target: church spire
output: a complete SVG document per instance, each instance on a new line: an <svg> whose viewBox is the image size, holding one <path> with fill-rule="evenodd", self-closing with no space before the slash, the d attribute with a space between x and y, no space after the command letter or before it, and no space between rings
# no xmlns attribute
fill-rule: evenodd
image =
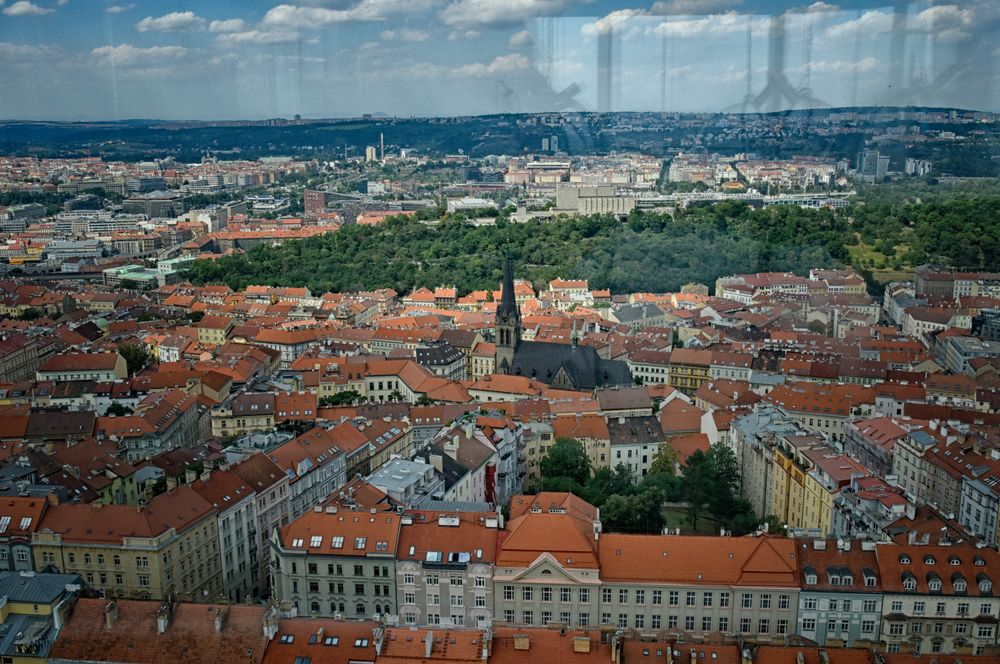
<svg viewBox="0 0 1000 664"><path fill-rule="evenodd" d="M505 258L503 277L501 288L501 299L496 312L497 319L514 319L519 318L519 314L514 291L514 285L512 260L509 256Z"/></svg>

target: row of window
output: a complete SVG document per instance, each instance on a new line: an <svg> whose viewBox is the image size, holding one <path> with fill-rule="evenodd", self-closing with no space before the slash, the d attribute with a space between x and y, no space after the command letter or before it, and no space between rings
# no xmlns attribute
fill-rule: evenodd
<svg viewBox="0 0 1000 664"><path fill-rule="evenodd" d="M878 611L878 604L877 600L871 600L855 601L853 604L853 610L851 601L846 599L841 602L836 599L831 599L825 604L828 608L823 610L836 611L840 610L847 611L862 611L870 613ZM809 597L803 600L803 610L817 610L819 604L816 598Z"/></svg>
<svg viewBox="0 0 1000 664"><path fill-rule="evenodd" d="M846 635L850 632L850 619L843 619L838 622L836 619L828 619L826 623L827 636L838 632L838 624L839 626L839 631ZM861 621L861 633L867 635L871 635L875 633L876 624L875 620L866 619ZM802 618L802 632L815 632L817 625L817 620L813 618Z"/></svg>
<svg viewBox="0 0 1000 664"><path fill-rule="evenodd" d="M665 625L666 629L677 629L681 627L689 632L698 629L704 632L718 631L727 632L730 628L730 620L725 615L714 619L711 615L702 617L699 623L695 616L666 615ZM631 621L627 613L619 613L616 617L610 612L602 612L600 616L600 625L614 625L620 628L629 628L658 630L664 628L664 617L660 614L647 615L643 614L632 616ZM591 618L588 612L577 613L575 624L571 612L563 611L556 616L554 612L546 610L540 611L540 621L536 623L534 610L522 610L518 624L543 626L555 622L566 625L574 624L580 627L591 627ZM789 622L786 618L773 621L767 617L757 620L755 632L753 620L749 618L741 618L738 623L738 633L748 634L753 633L783 635L788 633ZM503 614L504 622L515 624L517 616L513 609L504 609ZM772 633L772 623L775 629Z"/></svg>
<svg viewBox="0 0 1000 664"><path fill-rule="evenodd" d="M910 624L910 634L917 634L929 633L940 634L945 634L946 632L944 623L935 623L931 631L925 632L923 622L914 622ZM906 633L905 622L891 622L889 625L889 636L902 636ZM994 633L994 625L978 625L977 630L977 636L980 638L992 638ZM958 635L964 635L968 634L968 623L960 622L953 625L952 633Z"/></svg>
<svg viewBox="0 0 1000 664"><path fill-rule="evenodd" d="M463 576L457 574L444 577L450 586L463 586L465 580ZM435 573L430 573L425 576L425 581L426 585L431 586L441 585L441 577ZM402 581L403 585L415 585L416 580L414 574L410 573L404 573ZM487 577L479 576L474 578L474 587L479 588L486 588L487 584Z"/></svg>
<svg viewBox="0 0 1000 664"><path fill-rule="evenodd" d="M727 608L731 606L732 594L727 591L706 591L699 593L695 591L685 591L684 596L684 606L695 606ZM790 606L790 594L779 594L776 599L771 593L758 594L755 602L753 593L741 593L739 599L739 607L748 609L752 608L771 609L788 610ZM652 590L619 588L617 592L617 603L624 604L647 605L647 598L651 606L664 606L664 590ZM564 588L540 587L539 594L542 602L552 602L557 595L560 602L569 603L573 601L572 588ZM667 606L681 606L681 591L666 591ZM606 604L613 603L615 596L615 590L604 586L601 590L601 601ZM536 587L524 586L521 589L521 600L526 601L534 601ZM515 597L515 586L505 585L502 592L504 601L513 601ZM590 589L581 587L578 591L578 599L580 603L590 603Z"/></svg>
<svg viewBox="0 0 1000 664"><path fill-rule="evenodd" d="M914 601L912 607L912 615L924 615L928 609L925 601ZM959 602L956 606L956 616L968 616L970 613L970 602ZM993 609L993 604L989 602L982 602L979 606L979 615L983 615L987 616L992 615ZM890 613L899 614L904 612L904 603L900 600L896 600L891 603L890 609ZM935 606L935 615L944 616L947 612L947 602L937 602Z"/></svg>

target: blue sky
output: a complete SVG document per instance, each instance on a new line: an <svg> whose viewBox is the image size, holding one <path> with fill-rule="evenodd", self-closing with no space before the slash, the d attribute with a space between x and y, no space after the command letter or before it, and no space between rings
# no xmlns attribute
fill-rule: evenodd
<svg viewBox="0 0 1000 664"><path fill-rule="evenodd" d="M612 110L712 111L742 107L749 69L752 93L759 94L766 83L771 19L782 15L785 25L785 78L793 90L808 86L814 99L829 105L915 103L997 110L1000 1L953 2L914 0L895 18L891 4L854 0L797 4L762 0L622 0L226 0L199 3L165 0L0 0L0 118L89 119L152 118L183 119L352 116L370 112L403 115L453 115L553 109L559 91L574 83L580 90L573 98L582 108L598 109L597 43L608 33L615 49ZM801 103L782 98L771 102L779 106Z"/></svg>

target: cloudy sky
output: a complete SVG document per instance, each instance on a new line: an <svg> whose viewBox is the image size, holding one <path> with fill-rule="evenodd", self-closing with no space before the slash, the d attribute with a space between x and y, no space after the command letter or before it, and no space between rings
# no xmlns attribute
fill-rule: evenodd
<svg viewBox="0 0 1000 664"><path fill-rule="evenodd" d="M599 44L611 44L610 110L710 111L814 105L917 104L1000 110L1000 88L994 63L1000 55L1000 3L996 0L882 2L851 0L797 4L764 0L443 0L221 0L202 2L171 0L0 0L0 118L87 119L157 118L196 119L351 116L369 112L402 115L453 115L600 107ZM784 26L784 49L775 49L773 36L779 20Z"/></svg>

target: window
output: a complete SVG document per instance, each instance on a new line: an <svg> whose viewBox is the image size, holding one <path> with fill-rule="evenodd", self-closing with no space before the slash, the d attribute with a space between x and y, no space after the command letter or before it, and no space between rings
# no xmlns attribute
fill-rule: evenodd
<svg viewBox="0 0 1000 664"><path fill-rule="evenodd" d="M624 613L619 613L617 620L617 626L623 628L628 627L628 615Z"/></svg>
<svg viewBox="0 0 1000 664"><path fill-rule="evenodd" d="M523 610L522 613L522 623L526 625L533 625L533 611L529 610Z"/></svg>
<svg viewBox="0 0 1000 664"><path fill-rule="evenodd" d="M474 582L474 587L479 588L486 588L486 581L487 581L486 577L476 576Z"/></svg>
<svg viewBox="0 0 1000 664"><path fill-rule="evenodd" d="M741 608L752 608L752 593L742 593L741 598Z"/></svg>
<svg viewBox="0 0 1000 664"><path fill-rule="evenodd" d="M669 591L669 596L668 594L669 602L669 606L679 606L679 591Z"/></svg>
<svg viewBox="0 0 1000 664"><path fill-rule="evenodd" d="M602 588L602 603L610 603L612 600L612 590L609 588Z"/></svg>
<svg viewBox="0 0 1000 664"><path fill-rule="evenodd" d="M903 605L902 601L896 600L891 603L891 613L901 613L903 609Z"/></svg>
<svg viewBox="0 0 1000 664"><path fill-rule="evenodd" d="M475 598L475 606L478 608L482 608L486 607L486 597L482 595L477 595Z"/></svg>
<svg viewBox="0 0 1000 664"><path fill-rule="evenodd" d="M778 601L778 609L782 610L786 610L789 608L790 600L790 596L787 594L780 594Z"/></svg>
<svg viewBox="0 0 1000 664"><path fill-rule="evenodd" d="M504 618L504 622L509 624L514 622L514 609L505 609L503 613Z"/></svg>
<svg viewBox="0 0 1000 664"><path fill-rule="evenodd" d="M579 616L578 622L581 627L586 627L590 625L589 613L585 612L581 612Z"/></svg>
<svg viewBox="0 0 1000 664"><path fill-rule="evenodd" d="M913 611L914 615L923 615L925 611L925 602L921 601L915 601L913 605Z"/></svg>
<svg viewBox="0 0 1000 664"><path fill-rule="evenodd" d="M658 614L654 614L651 618L651 628L658 631L661 627L661 616Z"/></svg>
<svg viewBox="0 0 1000 664"><path fill-rule="evenodd" d="M946 611L946 606L945 602L938 602L936 606L936 615L944 615Z"/></svg>
<svg viewBox="0 0 1000 664"><path fill-rule="evenodd" d="M533 588L529 587L522 587L522 601L533 601Z"/></svg>
<svg viewBox="0 0 1000 664"><path fill-rule="evenodd" d="M719 597L719 606L722 608L728 608L730 605L730 592L720 592Z"/></svg>
<svg viewBox="0 0 1000 664"><path fill-rule="evenodd" d="M980 615L992 615L992 605L987 602L983 602L980 607Z"/></svg>
<svg viewBox="0 0 1000 664"><path fill-rule="evenodd" d="M589 599L590 589L584 588L579 589L579 599L580 603L584 604L589 603Z"/></svg>
<svg viewBox="0 0 1000 664"><path fill-rule="evenodd" d="M740 633L747 634L750 632L752 624L751 618L741 618L739 627Z"/></svg>
<svg viewBox="0 0 1000 664"><path fill-rule="evenodd" d="M560 602L564 603L568 603L572 601L572 592L570 588L560 588Z"/></svg>
<svg viewBox="0 0 1000 664"><path fill-rule="evenodd" d="M864 600L863 605L863 610L866 612L875 612L877 609L877 604L876 600Z"/></svg>
<svg viewBox="0 0 1000 664"><path fill-rule="evenodd" d="M635 591L635 605L643 605L645 602L645 591L640 589Z"/></svg>
<svg viewBox="0 0 1000 664"><path fill-rule="evenodd" d="M863 620L861 624L861 632L864 634L873 634L875 630L875 621L871 620Z"/></svg>
<svg viewBox="0 0 1000 664"><path fill-rule="evenodd" d="M440 605L440 595L437 593L427 593L427 604L430 606L436 606Z"/></svg>
<svg viewBox="0 0 1000 664"><path fill-rule="evenodd" d="M629 591L626 589L619 589L619 603L623 604L627 604L629 600Z"/></svg>
<svg viewBox="0 0 1000 664"><path fill-rule="evenodd" d="M461 595L451 595L449 599L450 599L450 607L462 607L464 604L464 597Z"/></svg>
<svg viewBox="0 0 1000 664"><path fill-rule="evenodd" d="M724 633L729 631L729 618L725 616L720 616L718 626L719 631Z"/></svg>
<svg viewBox="0 0 1000 664"><path fill-rule="evenodd" d="M695 620L694 616L685 616L685 629L689 631L695 629Z"/></svg>
<svg viewBox="0 0 1000 664"><path fill-rule="evenodd" d="M703 601L703 607L710 607L713 605L713 601L714 595L710 592L705 592L702 597Z"/></svg>
<svg viewBox="0 0 1000 664"><path fill-rule="evenodd" d="M652 598L652 606L662 606L662 590L653 590L651 600Z"/></svg>
<svg viewBox="0 0 1000 664"><path fill-rule="evenodd" d="M768 634L770 631L770 624L768 619L760 619L758 623L758 634Z"/></svg>
<svg viewBox="0 0 1000 664"><path fill-rule="evenodd" d="M811 632L815 631L816 627L816 620L812 618L806 618L802 620L802 627L803 631Z"/></svg>
<svg viewBox="0 0 1000 664"><path fill-rule="evenodd" d="M514 586L510 585L505 585L503 588L503 599L506 601L510 601L514 600Z"/></svg>
<svg viewBox="0 0 1000 664"><path fill-rule="evenodd" d="M993 636L994 628L992 625L978 625L977 636L980 638L990 638Z"/></svg>
<svg viewBox="0 0 1000 664"><path fill-rule="evenodd" d="M903 634L904 624L900 622L892 622L889 626L889 634L892 636L900 636Z"/></svg>
<svg viewBox="0 0 1000 664"><path fill-rule="evenodd" d="M788 619L779 619L776 624L776 633L779 635L783 635L787 634L788 626Z"/></svg>
<svg viewBox="0 0 1000 664"><path fill-rule="evenodd" d="M611 623L611 614L608 612L602 612L601 617L601 624L607 625Z"/></svg>
<svg viewBox="0 0 1000 664"><path fill-rule="evenodd" d="M645 625L645 616L641 614L635 615L634 626L637 629L644 629Z"/></svg>
<svg viewBox="0 0 1000 664"><path fill-rule="evenodd" d="M710 632L712 629L712 616L703 616L701 629L705 632Z"/></svg>
<svg viewBox="0 0 1000 664"><path fill-rule="evenodd" d="M759 601L759 605L761 609L771 609L771 594L762 594Z"/></svg>
<svg viewBox="0 0 1000 664"><path fill-rule="evenodd" d="M829 610L832 611L837 611L838 609L838 600L834 599L830 599L828 604L829 606ZM846 601L845 604L846 606Z"/></svg>

